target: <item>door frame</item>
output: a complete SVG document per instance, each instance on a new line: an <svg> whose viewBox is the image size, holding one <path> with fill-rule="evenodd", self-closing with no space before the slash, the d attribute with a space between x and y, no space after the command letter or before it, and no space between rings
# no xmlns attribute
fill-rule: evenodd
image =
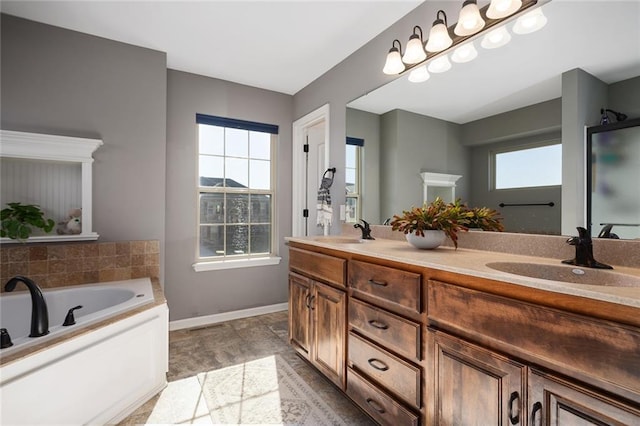
<svg viewBox="0 0 640 426"><path fill-rule="evenodd" d="M330 110L328 103L293 122L292 168L292 236L304 236L305 226L304 218L301 213L305 207L306 195L306 157L303 150L306 142L306 136L309 128L324 122L325 152L325 164L330 164L330 139L329 135L330 131Z"/></svg>

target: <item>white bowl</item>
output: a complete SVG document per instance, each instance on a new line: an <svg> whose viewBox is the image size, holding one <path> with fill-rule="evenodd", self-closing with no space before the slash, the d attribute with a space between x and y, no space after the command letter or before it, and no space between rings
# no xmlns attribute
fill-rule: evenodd
<svg viewBox="0 0 640 426"><path fill-rule="evenodd" d="M421 249L432 249L436 248L441 245L444 241L446 237L445 231L437 230L427 230L423 232L425 233L424 237L420 236L416 236L413 232L409 234L405 234L407 241L415 247Z"/></svg>

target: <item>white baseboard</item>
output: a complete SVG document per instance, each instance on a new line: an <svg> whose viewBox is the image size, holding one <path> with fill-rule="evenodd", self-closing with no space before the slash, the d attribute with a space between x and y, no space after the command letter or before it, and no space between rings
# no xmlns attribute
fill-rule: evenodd
<svg viewBox="0 0 640 426"><path fill-rule="evenodd" d="M282 304L277 304L229 312L179 320L169 322L169 330L172 331L190 328L206 326L217 323L271 313L282 311L288 309L288 303L280 303Z"/></svg>

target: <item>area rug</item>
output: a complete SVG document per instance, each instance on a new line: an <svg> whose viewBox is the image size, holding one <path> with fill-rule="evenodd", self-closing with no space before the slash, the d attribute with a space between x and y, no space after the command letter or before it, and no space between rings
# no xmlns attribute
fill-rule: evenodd
<svg viewBox="0 0 640 426"><path fill-rule="evenodd" d="M347 425L279 355L273 355L265 358L199 374L198 378L213 424L239 424L300 425Z"/></svg>

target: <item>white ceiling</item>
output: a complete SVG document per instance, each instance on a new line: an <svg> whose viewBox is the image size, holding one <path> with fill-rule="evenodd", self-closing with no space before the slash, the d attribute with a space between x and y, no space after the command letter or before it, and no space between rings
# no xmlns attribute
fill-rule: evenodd
<svg viewBox="0 0 640 426"><path fill-rule="evenodd" d="M1 1L0 6L3 13L157 50L167 52L167 67L293 95L333 67L422 2L415 0L378 0L198 1L99 1L85 0L63 1ZM352 107L380 114L398 108L458 123L464 123L520 107L560 97L560 73L579 67L608 83L640 75L640 0L553 0L542 7L549 21L546 27L534 34L513 36L511 44L488 52L477 45L479 57L468 64L456 64L445 74L434 74L427 82L416 84L408 82L405 76L351 103ZM451 24L456 19L462 0L443 3ZM415 22L427 31L430 22ZM490 0L479 0L480 8ZM381 67L370 72L381 72ZM386 52L381 52L381 62Z"/></svg>
<svg viewBox="0 0 640 426"><path fill-rule="evenodd" d="M511 43L498 49L486 50L479 46L479 40L475 42L479 57L467 64L453 64L452 69L443 74L432 74L430 79L422 83L410 83L405 75L351 103L350 107L380 114L397 108L461 124L521 107L561 97L561 73L579 67L609 84L640 75L640 0L615 1L609 0L599 1L553 0L541 7L548 20L547 26L535 33L524 35L512 35ZM452 9L448 15L457 13Z"/></svg>
<svg viewBox="0 0 640 426"><path fill-rule="evenodd" d="M0 7L4 13L135 45L166 52L168 68L189 72L293 95L329 70L422 2L415 0L390 0L386 1L358 0L219 1L215 0L185 1L93 1L85 0L63 1L2 1Z"/></svg>

